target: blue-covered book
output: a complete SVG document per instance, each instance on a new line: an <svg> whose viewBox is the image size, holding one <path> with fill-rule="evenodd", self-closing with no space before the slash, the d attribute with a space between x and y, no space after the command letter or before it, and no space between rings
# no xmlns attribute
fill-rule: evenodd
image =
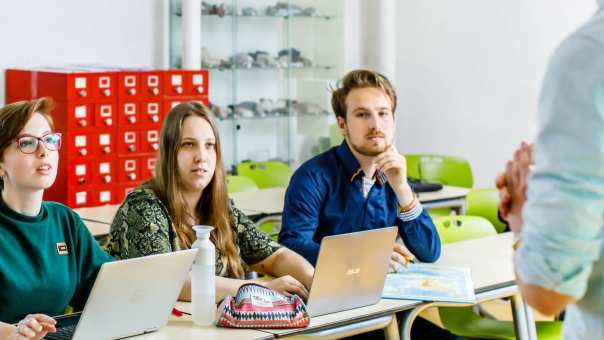
<svg viewBox="0 0 604 340"><path fill-rule="evenodd" d="M447 267L428 264L418 264L410 263L407 268L402 268L399 272L393 273L387 275L383 292L382 297L388 299L406 299L426 301L438 301L468 303L476 303L473 285L469 268L451 267Z"/></svg>

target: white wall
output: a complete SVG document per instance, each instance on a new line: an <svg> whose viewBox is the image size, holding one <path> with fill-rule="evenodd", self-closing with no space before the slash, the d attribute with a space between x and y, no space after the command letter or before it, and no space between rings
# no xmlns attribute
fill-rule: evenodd
<svg viewBox="0 0 604 340"><path fill-rule="evenodd" d="M475 186L492 186L494 176L503 168L505 162L522 139L531 139L536 129L536 111L539 91L548 58L558 43L596 10L595 0L468 0L462 1L440 0L399 0L397 11L397 76L394 80L399 99L397 144L402 153L433 153L457 155L469 159L475 174Z"/></svg>
<svg viewBox="0 0 604 340"><path fill-rule="evenodd" d="M19 0L17 1L0 1L0 104L5 102L4 69L15 67L59 66L87 63L129 67L147 66L152 67L161 67L164 63L164 44L166 40L163 24L163 7L168 0Z"/></svg>

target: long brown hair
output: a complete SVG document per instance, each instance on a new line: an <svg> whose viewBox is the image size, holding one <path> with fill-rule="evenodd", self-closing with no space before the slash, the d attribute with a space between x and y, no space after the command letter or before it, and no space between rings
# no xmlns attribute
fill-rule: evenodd
<svg viewBox="0 0 604 340"><path fill-rule="evenodd" d="M230 276L243 279L244 273L242 262L235 244L230 222L226 181L226 174L222 158L219 133L211 112L208 108L200 104L192 102L178 104L170 111L164 121L160 135L160 148L154 176L150 183L151 187L166 206L169 212L179 240L184 247L190 248L195 239L195 234L188 222L190 217L197 215L203 220L199 222L215 227L211 234L211 239L223 258ZM196 212L187 211L186 205L182 193L182 185L178 171L177 158L181 142L183 121L190 116L198 116L206 120L210 125L215 137L216 166L212 180L206 187L196 207Z"/></svg>

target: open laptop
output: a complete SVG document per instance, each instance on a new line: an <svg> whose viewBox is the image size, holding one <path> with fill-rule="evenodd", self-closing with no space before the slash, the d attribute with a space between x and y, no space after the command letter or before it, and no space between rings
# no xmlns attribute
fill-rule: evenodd
<svg viewBox="0 0 604 340"><path fill-rule="evenodd" d="M174 305L177 299L197 253L197 249L180 251L112 262L103 264L96 279L84 308L82 312L69 315L56 317L57 323L57 332L48 334L44 339L73 339L78 340L113 339L127 337L154 331L166 325Z"/></svg>
<svg viewBox="0 0 604 340"><path fill-rule="evenodd" d="M310 316L317 316L351 309L377 303L381 297L398 228L394 227L383 228L338 235L328 236L322 239L318 258L307 304L307 308Z"/></svg>

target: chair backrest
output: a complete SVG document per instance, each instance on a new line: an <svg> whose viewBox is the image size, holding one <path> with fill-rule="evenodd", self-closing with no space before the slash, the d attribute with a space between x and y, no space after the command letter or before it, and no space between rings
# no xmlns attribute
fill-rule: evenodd
<svg viewBox="0 0 604 340"><path fill-rule="evenodd" d="M442 184L468 188L472 188L473 184L473 179L471 167L467 161L458 157L440 155L420 154L405 155L407 162L408 176L420 179L429 182L434 182Z"/></svg>
<svg viewBox="0 0 604 340"><path fill-rule="evenodd" d="M280 162L269 161L265 162L241 162L236 166L238 175L247 177L253 180L260 189L275 187L287 187L290 179L293 173L289 166Z"/></svg>
<svg viewBox="0 0 604 340"><path fill-rule="evenodd" d="M496 230L488 220L482 217L477 216L457 215L453 215L451 216L439 216L434 219L434 223L437 229L440 239L443 244L478 238L495 235L497 234Z"/></svg>
<svg viewBox="0 0 604 340"><path fill-rule="evenodd" d="M466 208L465 215L480 216L488 219L495 228L499 234L506 229L506 225L499 220L498 215L499 195L497 190L493 188L472 189L466 196Z"/></svg>
<svg viewBox="0 0 604 340"><path fill-rule="evenodd" d="M342 132L340 130L337 124L335 122L334 124L330 125L329 136L330 134L330 146L336 146L341 144L343 140Z"/></svg>
<svg viewBox="0 0 604 340"><path fill-rule="evenodd" d="M228 193L232 193L252 191L258 190L258 187L255 182L251 179L243 176L229 175L227 178L227 189Z"/></svg>

